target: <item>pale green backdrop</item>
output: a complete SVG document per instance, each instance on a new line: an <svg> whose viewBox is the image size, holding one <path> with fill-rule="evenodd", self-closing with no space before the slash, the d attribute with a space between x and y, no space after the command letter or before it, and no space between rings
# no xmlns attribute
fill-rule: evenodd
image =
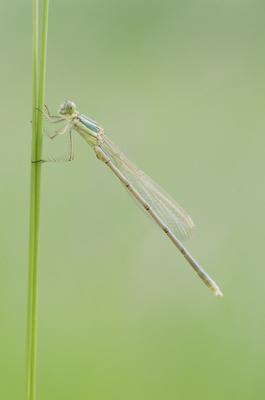
<svg viewBox="0 0 265 400"><path fill-rule="evenodd" d="M54 112L65 97L75 100L81 111L100 121L114 141L138 164L172 194L194 218L196 228L188 246L209 273L217 280L224 292L224 299L217 299L202 284L182 257L153 223L141 213L116 179L97 159L83 140L76 136L76 159L75 163L43 165L39 294L38 371L37 400L211 400L259 400L265 397L264 233L265 65L265 9L263 0L190 0L186 1L118 0L59 0L50 2L48 57L46 101ZM1 172L0 369L1 373L0 398L4 400L25 400L25 369L28 211L31 131L31 57L32 3L20 0L2 1L0 18L1 72ZM45 156L62 156L67 150L67 138L60 137L55 143L45 139Z"/></svg>

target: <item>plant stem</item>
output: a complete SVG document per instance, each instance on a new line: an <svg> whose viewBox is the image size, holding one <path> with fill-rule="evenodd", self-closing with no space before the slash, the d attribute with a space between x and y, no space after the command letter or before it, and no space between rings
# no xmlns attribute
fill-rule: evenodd
<svg viewBox="0 0 265 400"><path fill-rule="evenodd" d="M36 400L36 369L37 329L37 312L38 278L38 261L39 239L40 211L41 168L41 163L31 163L30 203L29 245L28 300L28 319L27 342L27 400ZM38 60L39 12L39 0L33 0L33 71L32 114L32 142L31 161L41 160L42 150L42 140L43 118L42 113L38 112L37 109L43 109L44 101L44 96L46 67L47 32L48 28L48 14L49 0L43 0L42 15L42 28L41 45L39 86L38 83Z"/></svg>

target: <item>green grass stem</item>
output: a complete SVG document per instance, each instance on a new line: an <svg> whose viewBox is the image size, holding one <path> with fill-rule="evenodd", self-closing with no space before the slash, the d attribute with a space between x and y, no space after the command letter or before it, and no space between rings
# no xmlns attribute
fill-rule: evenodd
<svg viewBox="0 0 265 400"><path fill-rule="evenodd" d="M37 334L37 309L38 287L38 263L40 214L41 171L42 163L31 163L30 203L29 245L28 300L28 318L27 341L27 400L36 400L36 394ZM36 109L43 109L44 103L46 64L47 34L48 28L48 16L49 0L43 0L42 5L42 28L40 54L40 59L38 46L39 38L39 0L33 0L33 81L32 104L32 140L31 161L40 160L42 155L42 143L43 115Z"/></svg>

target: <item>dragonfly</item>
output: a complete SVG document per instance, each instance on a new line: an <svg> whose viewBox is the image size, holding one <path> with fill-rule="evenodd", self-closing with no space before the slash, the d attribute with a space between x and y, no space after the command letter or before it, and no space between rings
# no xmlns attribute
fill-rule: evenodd
<svg viewBox="0 0 265 400"><path fill-rule="evenodd" d="M52 139L60 135L69 135L70 147L70 152L68 157L65 161L72 161L74 158L74 150L72 132L75 131L81 135L94 151L99 160L105 163L141 207L154 221L162 230L181 253L206 286L217 296L223 296L222 292L217 284L199 264L182 243L182 241L190 236L194 224L191 218L182 207L177 204L164 190L147 175L126 157L110 139L105 135L104 130L97 122L78 111L74 102L70 100L65 100L58 110L58 115L52 115L46 105L43 113L45 118L50 122L56 124L63 123L62 127L48 136ZM51 160L38 160L42 162L49 161L59 161L55 159Z"/></svg>

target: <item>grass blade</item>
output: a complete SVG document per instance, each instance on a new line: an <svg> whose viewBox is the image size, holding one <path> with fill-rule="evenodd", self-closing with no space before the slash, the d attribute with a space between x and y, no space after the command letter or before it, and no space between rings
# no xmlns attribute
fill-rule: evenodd
<svg viewBox="0 0 265 400"><path fill-rule="evenodd" d="M36 400L36 369L37 331L37 309L38 287L38 262L39 240L40 213L41 170L41 163L31 163L30 203L29 243L29 261L28 284L28 318L27 341L27 400ZM33 81L32 104L32 142L31 161L41 160L42 151L42 140L43 118L42 113L37 112L37 108L43 110L45 85L46 65L47 34L48 30L48 16L49 0L43 0L42 7L42 25L41 46L40 59L38 64L39 17L39 0L33 0ZM39 83L38 80L38 70L40 71L39 76Z"/></svg>

